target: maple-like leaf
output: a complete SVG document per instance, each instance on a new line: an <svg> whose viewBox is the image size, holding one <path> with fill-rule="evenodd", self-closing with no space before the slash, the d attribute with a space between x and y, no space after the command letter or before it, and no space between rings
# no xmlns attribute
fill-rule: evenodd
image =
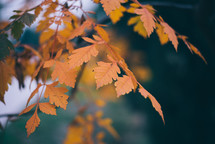
<svg viewBox="0 0 215 144"><path fill-rule="evenodd" d="M142 21L140 20L140 16L136 16L131 18L130 18L128 22L128 25L134 25L134 31L137 32L137 33L145 38L147 38L148 34L144 26Z"/></svg>
<svg viewBox="0 0 215 144"><path fill-rule="evenodd" d="M126 10L126 8L122 6L121 7L115 10L110 13L110 18L113 24L117 23L121 18L123 16L123 12L127 11Z"/></svg>
<svg viewBox="0 0 215 144"><path fill-rule="evenodd" d="M157 100L156 100L154 96L153 96L145 89L141 86L140 85L139 91L143 97L144 96L146 99L148 97L150 100L152 104L155 109L160 115L164 123L165 123L165 122L162 110L160 105Z"/></svg>
<svg viewBox="0 0 215 144"><path fill-rule="evenodd" d="M99 62L98 63L98 67L97 67L94 69L95 73L95 77L97 85L97 88L99 88L112 82L113 79L116 80L118 76L119 73L120 75L120 71L119 67L118 67L116 62L111 63Z"/></svg>
<svg viewBox="0 0 215 144"><path fill-rule="evenodd" d="M44 97L47 98L49 97L49 101L51 104L55 104L58 107L60 107L66 110L66 107L68 103L67 100L69 96L63 93L65 93L69 91L66 88L62 87L54 87L59 83L57 82L53 82L55 83L46 86L46 91L45 89Z"/></svg>
<svg viewBox="0 0 215 144"><path fill-rule="evenodd" d="M77 71L75 69L71 69L69 68L69 64L65 62L64 63L62 62L56 61L55 69L54 70L52 74L51 73L52 80L56 80L54 79L58 78L58 80L61 84L65 83L65 85L69 86L74 88L76 80L77 75Z"/></svg>
<svg viewBox="0 0 215 144"><path fill-rule="evenodd" d="M120 96L128 93L134 89L134 84L133 86L132 78L128 76L124 75L122 76L124 77L118 77L116 82L115 83L117 95L118 98Z"/></svg>
<svg viewBox="0 0 215 144"><path fill-rule="evenodd" d="M167 34L169 39L172 43L176 51L177 51L178 44L178 40L176 35L174 29L171 28L167 23L163 22L161 22L161 26L162 25L164 29L164 33L166 33Z"/></svg>
<svg viewBox="0 0 215 144"><path fill-rule="evenodd" d="M4 97L5 91L9 90L8 89L8 84L11 84L11 78L14 73L12 69L6 64L4 62L0 61L0 102L1 100L4 104Z"/></svg>
<svg viewBox="0 0 215 144"><path fill-rule="evenodd" d="M40 111L41 111L46 114L56 115L56 111L55 106L50 104L51 103L39 103L39 107Z"/></svg>
<svg viewBox="0 0 215 144"><path fill-rule="evenodd" d="M25 128L27 129L27 135L29 138L30 134L31 134L35 131L36 127L38 127L40 123L40 117L39 119L37 112L37 108L31 118L27 121Z"/></svg>
<svg viewBox="0 0 215 144"><path fill-rule="evenodd" d="M123 3L127 1L125 0L102 0L100 1L104 9L104 10L108 16L112 11L113 11L119 8L120 8L122 2Z"/></svg>
<svg viewBox="0 0 215 144"><path fill-rule="evenodd" d="M137 9L136 8L135 13L142 16L140 18L143 23L144 26L147 32L148 38L154 30L156 26L155 25L155 20L156 20L152 13L146 8L141 8L143 9Z"/></svg>
<svg viewBox="0 0 215 144"><path fill-rule="evenodd" d="M70 56L69 57L69 66L72 68L74 68L81 65L85 62L86 63L91 59L91 55L92 56L96 57L98 55L98 51L96 47L98 45L94 44L89 46L88 46L81 48L80 48L76 50L72 51L72 55Z"/></svg>
<svg viewBox="0 0 215 144"><path fill-rule="evenodd" d="M69 39L72 39L83 34L85 30L86 29L90 29L92 27L93 21L94 20L88 19L85 21L84 21L82 25L74 30L69 37Z"/></svg>

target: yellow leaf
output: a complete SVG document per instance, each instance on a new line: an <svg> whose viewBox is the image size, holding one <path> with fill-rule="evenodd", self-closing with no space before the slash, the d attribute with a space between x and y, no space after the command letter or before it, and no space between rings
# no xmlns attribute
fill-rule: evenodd
<svg viewBox="0 0 215 144"><path fill-rule="evenodd" d="M126 8L122 6L121 7L115 10L110 13L110 18L113 24L117 23L121 18L123 16L123 12L127 11L126 10Z"/></svg>
<svg viewBox="0 0 215 144"><path fill-rule="evenodd" d="M50 29L48 29L48 30L41 33L40 38L40 44L42 44L50 39L54 34L54 30Z"/></svg>
<svg viewBox="0 0 215 144"><path fill-rule="evenodd" d="M178 44L178 40L176 35L174 29L171 28L167 23L163 22L161 22L161 26L162 25L164 29L164 33L166 33L167 34L169 39L172 43L176 51L177 51Z"/></svg>
<svg viewBox="0 0 215 144"><path fill-rule="evenodd" d="M168 40L168 36L165 32L164 34L164 29L163 28L160 24L156 23L156 28L157 26L156 32L159 38L161 45L163 45L167 43L169 39Z"/></svg>
<svg viewBox="0 0 215 144"><path fill-rule="evenodd" d="M143 7L142 9L137 9L136 8L135 13L142 16L140 18L143 23L145 29L146 29L148 37L149 37L154 30L156 26L155 27L155 22L156 20L152 13L151 12L150 13L148 9Z"/></svg>
<svg viewBox="0 0 215 144"><path fill-rule="evenodd" d="M120 96L128 93L134 89L134 87L131 77L124 75L122 76L124 77L118 77L116 82L115 83L117 95L118 98Z"/></svg>
<svg viewBox="0 0 215 144"><path fill-rule="evenodd" d="M112 120L108 118L104 118L106 119L100 119L98 120L98 124L99 126L104 128L113 136L117 139L119 139L120 136L119 135L116 131L112 126L111 123L112 125Z"/></svg>
<svg viewBox="0 0 215 144"><path fill-rule="evenodd" d="M98 99L95 101L95 104L99 107L104 107L106 104L104 100Z"/></svg>
<svg viewBox="0 0 215 144"><path fill-rule="evenodd" d="M125 0L101 0L101 3L104 9L104 10L108 16L112 11L113 11L119 8L120 8L122 2L123 3L127 1Z"/></svg>
<svg viewBox="0 0 215 144"><path fill-rule="evenodd" d="M56 111L55 106L50 104L51 103L39 103L39 107L40 111L41 111L46 114L56 115Z"/></svg>
<svg viewBox="0 0 215 144"><path fill-rule="evenodd" d="M4 104L4 97L5 91L9 90L8 89L8 84L11 84L11 78L14 73L12 69L5 63L1 61L0 62L0 102L1 100Z"/></svg>
<svg viewBox="0 0 215 144"><path fill-rule="evenodd" d="M110 83L112 83L112 80L116 80L118 78L118 74L120 74L120 70L119 67L118 67L116 62L112 63L106 63L101 61L101 62L96 63L99 64L97 65L99 66L94 69L95 73L95 77L97 85L97 88L99 88Z"/></svg>
<svg viewBox="0 0 215 144"><path fill-rule="evenodd" d="M36 109L33 115L27 122L25 127L27 130L27 135L29 138L30 134L31 134L35 131L36 127L38 127L40 123L40 120L37 113L37 109Z"/></svg>
<svg viewBox="0 0 215 144"><path fill-rule="evenodd" d="M66 110L66 107L68 103L67 100L69 96L68 96L65 94L63 94L69 91L66 88L62 87L55 87L57 84L57 82L46 86L46 91L45 89L44 97L47 98L49 97L49 101L52 105L53 103L58 107L60 107Z"/></svg>
<svg viewBox="0 0 215 144"><path fill-rule="evenodd" d="M61 84L65 83L65 85L69 86L74 88L76 80L77 75L77 71L74 69L70 69L68 63L64 63L57 61L56 62L55 68L51 76L53 81L54 80L57 78L58 78L58 80Z"/></svg>
<svg viewBox="0 0 215 144"><path fill-rule="evenodd" d="M146 29L144 28L143 23L140 19L140 16L137 16L130 18L128 22L128 25L131 25L135 24L134 29L135 33L136 31L137 33L145 38L147 38L148 35Z"/></svg>
<svg viewBox="0 0 215 144"><path fill-rule="evenodd" d="M69 62L68 60L70 68L74 68L79 66L83 64L84 62L86 63L91 59L91 55L92 56L96 57L98 54L98 50L96 49L96 45L92 45L88 46L74 50L73 52L72 50L72 54L73 55L69 56Z"/></svg>
<svg viewBox="0 0 215 144"><path fill-rule="evenodd" d="M139 91L143 97L144 96L146 99L148 97L151 101L153 106L155 109L160 115L165 125L165 122L162 110L161 111L161 107L157 100L154 98L156 97L154 97L145 89L141 86L140 85Z"/></svg>
<svg viewBox="0 0 215 144"><path fill-rule="evenodd" d="M97 26L93 29L95 29L101 38L102 38L107 42L109 42L109 36L107 32L101 27L99 26Z"/></svg>

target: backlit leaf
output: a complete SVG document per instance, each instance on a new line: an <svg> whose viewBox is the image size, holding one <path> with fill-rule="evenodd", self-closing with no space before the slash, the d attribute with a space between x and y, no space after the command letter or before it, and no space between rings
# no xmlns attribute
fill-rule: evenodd
<svg viewBox="0 0 215 144"><path fill-rule="evenodd" d="M112 11L113 11L119 8L120 8L122 2L123 3L127 1L125 0L102 0L100 1L104 9L104 10L108 16Z"/></svg>
<svg viewBox="0 0 215 144"><path fill-rule="evenodd" d="M122 76L124 77L118 77L116 82L115 83L116 90L117 94L117 98L118 97L122 95L127 94L132 91L133 88L134 90L134 87L131 77L124 75Z"/></svg>
<svg viewBox="0 0 215 144"><path fill-rule="evenodd" d="M44 95L45 98L48 98L49 96L49 102L52 104L54 104L58 107L60 107L66 110L66 107L68 103L67 100L69 96L63 93L65 93L69 91L66 88L62 87L54 87L58 84L56 83L52 83L54 84L47 85L46 88Z"/></svg>
<svg viewBox="0 0 215 144"><path fill-rule="evenodd" d="M151 101L153 106L155 109L160 115L164 123L165 123L165 122L162 110L160 105L156 99L154 98L156 97L154 97L145 89L141 86L140 85L139 91L143 97L144 96L146 99L148 97Z"/></svg>
<svg viewBox="0 0 215 144"><path fill-rule="evenodd" d="M98 67L94 68L95 73L95 77L97 86L97 88L99 88L112 82L112 80L116 80L118 78L118 74L120 74L120 70L119 67L118 67L116 62L114 63L106 63L101 61L101 62L96 63L98 64Z"/></svg>
<svg viewBox="0 0 215 144"><path fill-rule="evenodd" d="M148 37L149 37L154 30L156 26L155 25L155 20L156 20L152 13L150 12L149 11L147 8L143 8L141 9L137 9L136 8L135 13L142 16L140 18L143 23L145 29L146 29Z"/></svg>
<svg viewBox="0 0 215 144"><path fill-rule="evenodd" d="M69 64L64 62L65 63L57 61L56 62L55 68L54 70L51 76L52 76L52 80L56 80L54 79L58 78L58 80L61 84L65 83L65 85L69 86L74 88L76 80L77 75L77 71L75 69L71 69L69 68Z"/></svg>
<svg viewBox="0 0 215 144"><path fill-rule="evenodd" d="M98 51L95 44L93 45L88 46L81 48L80 48L76 50L72 51L72 55L70 56L69 57L69 66L72 68L74 68L81 65L85 62L86 63L91 59L91 55L92 56L96 57L98 55Z"/></svg>
<svg viewBox="0 0 215 144"><path fill-rule="evenodd" d="M56 111L55 106L50 104L51 103L39 103L39 107L40 111L41 111L46 114L55 115L56 115Z"/></svg>
<svg viewBox="0 0 215 144"><path fill-rule="evenodd" d="M27 105L28 107L28 105L30 101L34 96L37 92L38 94L39 88L43 85L39 83L37 86L37 87L31 94L27 101L26 107Z"/></svg>
<svg viewBox="0 0 215 144"><path fill-rule="evenodd" d="M172 43L176 51L177 51L178 44L178 40L176 35L174 29L171 28L167 23L163 22L161 22L161 26L162 25L164 29L164 33L166 33L167 34L169 39Z"/></svg>
<svg viewBox="0 0 215 144"><path fill-rule="evenodd" d="M27 122L25 127L27 130L27 135L29 138L30 134L31 134L35 131L36 127L38 127L40 123L40 120L37 113L37 109L36 109L33 115Z"/></svg>
<svg viewBox="0 0 215 144"><path fill-rule="evenodd" d="M27 113L32 109L34 109L32 108L36 106L36 104L33 104L29 106L24 109L19 115L19 116L23 114Z"/></svg>

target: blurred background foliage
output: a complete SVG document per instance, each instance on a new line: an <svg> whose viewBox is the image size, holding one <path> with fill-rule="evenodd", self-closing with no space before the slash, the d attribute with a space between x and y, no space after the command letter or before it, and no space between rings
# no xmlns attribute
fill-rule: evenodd
<svg viewBox="0 0 215 144"><path fill-rule="evenodd" d="M108 99L107 105L103 108L105 117L110 117L113 121L113 126L120 135L120 139L116 140L109 133L104 141L107 143L138 144L188 144L193 143L197 144L208 143L215 143L214 135L215 123L215 104L214 106L215 97L214 91L215 71L215 0L148 0L143 3L152 4L154 7L169 25L173 27L176 31L189 37L190 42L194 44L202 53L208 62L207 66L197 55L191 54L184 44L180 42L177 54L170 42L162 47L157 36L154 32L149 39L145 39L133 31L133 26L127 26L127 22L131 15L126 13L120 22L112 26L109 32L115 45L121 48L122 54L129 66L146 89L154 95L161 105L163 110L166 124L164 125L159 115L153 108L149 99L145 99L138 93L131 93L118 99L114 98L115 94L108 88L104 89L103 96ZM42 122L40 126L30 138L26 138L25 123L29 116L24 116L18 119L14 119L8 123L6 128L0 132L1 142L6 144L13 143L19 144L26 143L34 144L39 143L43 144L48 143L63 143L66 137L68 126L75 117L77 113L77 108L75 102L71 102L68 106L66 111L60 110L57 111L58 116L47 116L40 114ZM21 38L23 43L32 43L38 46L38 34L34 34L34 30L27 30ZM83 75L84 84L80 86L80 91L87 88L94 94L96 90L94 84L90 85L91 79ZM86 102L89 98L86 98L88 93L79 92L75 96ZM99 7L96 11L99 13L98 19L104 16L104 14ZM89 113L94 110L89 109Z"/></svg>

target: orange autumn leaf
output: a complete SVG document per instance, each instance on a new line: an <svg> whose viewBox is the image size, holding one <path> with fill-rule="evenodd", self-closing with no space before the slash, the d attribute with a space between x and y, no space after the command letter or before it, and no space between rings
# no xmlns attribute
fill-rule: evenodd
<svg viewBox="0 0 215 144"><path fill-rule="evenodd" d="M206 60L201 53L195 46L190 43L189 43L191 50L200 57L201 57L203 61L207 64L207 61Z"/></svg>
<svg viewBox="0 0 215 144"><path fill-rule="evenodd" d="M50 59L52 60L45 61L43 67L43 68L47 68L51 67L55 64L55 60L54 59Z"/></svg>
<svg viewBox="0 0 215 144"><path fill-rule="evenodd" d="M116 90L117 94L117 98L118 97L122 95L127 94L134 89L134 84L133 86L132 78L128 76L124 75L122 76L124 77L118 77L116 82L115 83Z"/></svg>
<svg viewBox="0 0 215 144"><path fill-rule="evenodd" d="M96 63L98 64L98 67L94 68L95 73L95 77L97 86L97 88L99 88L112 82L112 80L116 80L118 78L118 74L120 74L120 70L119 67L118 67L116 62L110 63L106 63L101 61L101 62Z"/></svg>
<svg viewBox="0 0 215 144"><path fill-rule="evenodd" d="M167 34L169 39L172 43L176 51L177 51L178 44L178 40L176 35L174 29L171 28L167 23L163 22L161 22L161 26L162 25L164 29L164 33L166 33Z"/></svg>
<svg viewBox="0 0 215 144"><path fill-rule="evenodd" d="M96 44L94 44L89 46L88 46L77 49L73 51L72 50L72 54L73 55L69 56L69 65L72 69L73 68L77 67L81 65L85 62L86 63L91 59L91 55L92 56L96 57L98 55L98 51L96 47Z"/></svg>
<svg viewBox="0 0 215 144"><path fill-rule="evenodd" d="M104 10L108 16L112 11L113 11L119 8L120 8L122 2L123 3L127 1L125 0L102 0L100 1L104 9Z"/></svg>
<svg viewBox="0 0 215 144"><path fill-rule="evenodd" d="M76 80L77 75L77 71L75 69L71 69L69 68L69 64L65 62L64 63L62 62L56 61L55 69L54 70L52 74L51 73L52 80L54 80L58 78L58 80L61 84L65 83L65 85L69 86L74 88Z"/></svg>
<svg viewBox="0 0 215 144"><path fill-rule="evenodd" d="M135 13L142 16L140 18L143 23L144 26L147 32L148 38L154 30L156 26L155 27L155 22L156 20L152 13L146 8L141 8L143 9L137 9L136 8Z"/></svg>
<svg viewBox="0 0 215 144"><path fill-rule="evenodd" d="M11 84L11 78L14 73L12 69L5 63L1 61L0 62L0 102L1 100L4 104L4 97L5 91L9 90L8 89L8 84Z"/></svg>
<svg viewBox="0 0 215 144"><path fill-rule="evenodd" d="M26 107L27 105L28 107L28 105L30 101L34 96L37 92L38 93L39 88L43 85L39 83L37 86L37 87L31 94L27 101Z"/></svg>
<svg viewBox="0 0 215 144"><path fill-rule="evenodd" d="M146 99L148 97L150 100L152 104L155 109L160 115L165 125L165 122L162 110L160 105L157 100L156 100L154 96L153 96L145 89L141 86L140 85L139 91L143 97L144 96Z"/></svg>
<svg viewBox="0 0 215 144"><path fill-rule="evenodd" d="M23 114L27 113L37 104L33 104L27 107L21 112L20 112L19 116Z"/></svg>
<svg viewBox="0 0 215 144"><path fill-rule="evenodd" d="M207 64L207 61L206 60L199 50L193 45L189 42L187 41L187 37L182 35L179 35L178 37L183 40L183 41L191 52L192 54L194 52L196 54Z"/></svg>
<svg viewBox="0 0 215 144"><path fill-rule="evenodd" d="M39 103L39 107L40 111L41 111L46 114L55 115L56 115L56 111L55 106L50 104L51 103Z"/></svg>
<svg viewBox="0 0 215 144"><path fill-rule="evenodd" d="M37 113L37 108L31 118L27 121L25 128L27 129L27 135L29 138L30 134L31 134L35 131L36 127L38 127L40 123L40 120Z"/></svg>
<svg viewBox="0 0 215 144"><path fill-rule="evenodd" d="M74 30L73 32L72 30L71 36L70 34L69 39L72 39L83 34L85 30L86 29L90 29L93 23L93 20L89 19L85 20L87 21L84 21L82 25Z"/></svg>
<svg viewBox="0 0 215 144"><path fill-rule="evenodd" d="M62 87L54 87L58 84L56 83L52 83L54 84L47 85L46 88L44 95L45 98L48 98L49 96L49 102L52 104L54 104L58 107L60 107L66 110L66 107L68 103L67 100L69 96L63 93L65 93L69 91L66 88Z"/></svg>

